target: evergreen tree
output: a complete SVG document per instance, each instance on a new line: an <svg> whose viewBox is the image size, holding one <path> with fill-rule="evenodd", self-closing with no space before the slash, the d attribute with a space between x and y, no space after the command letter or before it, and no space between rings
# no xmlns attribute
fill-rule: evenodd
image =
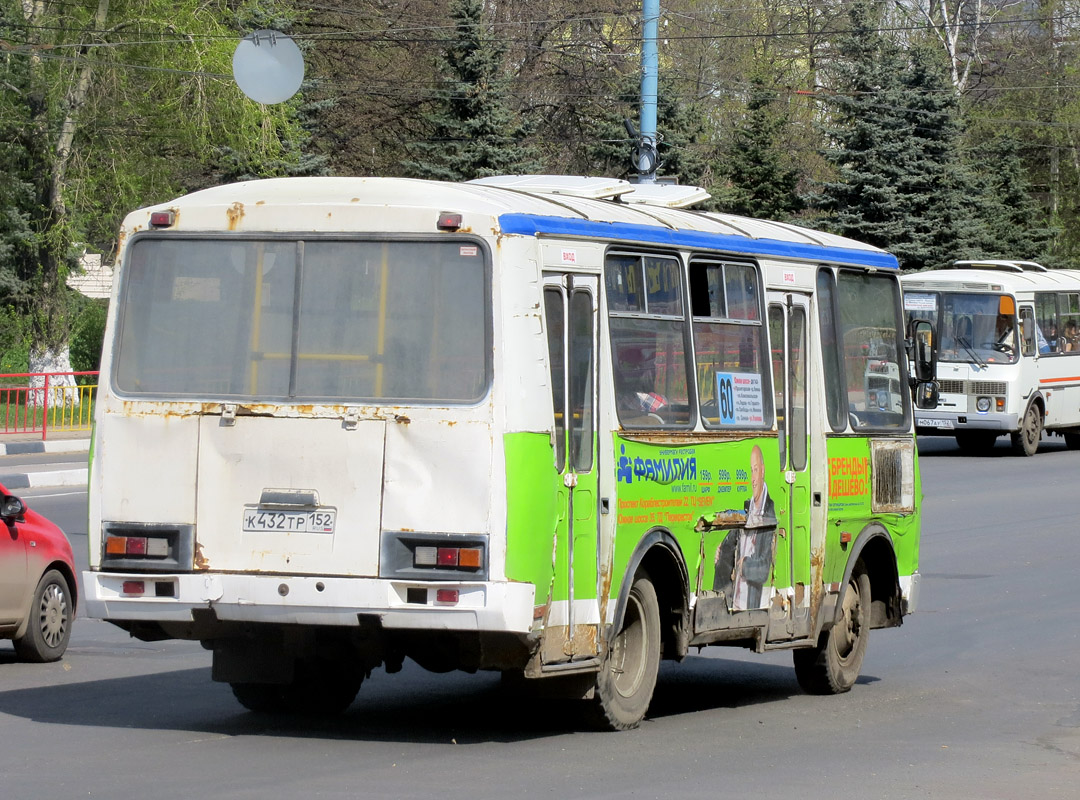
<svg viewBox="0 0 1080 800"><path fill-rule="evenodd" d="M717 149L709 128L707 104L695 98L687 98L683 90L672 78L661 73L658 80L657 116L659 165L656 178L674 180L681 184L704 187L712 193L719 173ZM633 141L628 136L624 120L635 120L640 110L640 76L635 73L623 77L617 101L586 128L588 140L583 149L590 173L627 178L638 174L632 156Z"/></svg>
<svg viewBox="0 0 1080 800"><path fill-rule="evenodd" d="M977 146L974 151L973 163L979 166L974 182L976 189L972 196L980 224L976 236L966 242L968 249L958 257L1015 259L1045 262L1054 260L1048 251L1054 238L1054 230L1042 223L1046 214L1033 197L1018 142L1010 136L998 136Z"/></svg>
<svg viewBox="0 0 1080 800"><path fill-rule="evenodd" d="M837 41L836 92L828 98L832 108L831 123L825 131L831 144L824 154L835 170L835 179L822 183L820 195L814 198L814 206L830 215L830 224L837 232L892 251L904 269L919 269L954 259L959 237L972 228L963 198L971 189L958 155L959 135L958 106L942 66L928 50L917 46L907 53L879 32L879 6L871 0L859 0L850 9L850 32Z"/></svg>
<svg viewBox="0 0 1080 800"><path fill-rule="evenodd" d="M442 57L446 74L450 76L448 85L439 90L435 107L426 117L430 132L429 138L413 145L414 158L405 164L409 172L418 177L457 181L494 175L538 172L539 165L534 149L524 143L525 129L517 119L510 105L507 79L503 69L505 46L492 34L486 20L483 0L451 0L449 13L455 30L447 43Z"/></svg>
<svg viewBox="0 0 1080 800"><path fill-rule="evenodd" d="M752 84L745 117L737 129L725 155L725 171L726 184L717 199L721 207L733 213L765 219L787 220L801 210L803 203L797 192L799 171L792 167L786 154L781 149L781 134L787 123L787 117L776 108L776 92L766 87L761 77L754 77Z"/></svg>

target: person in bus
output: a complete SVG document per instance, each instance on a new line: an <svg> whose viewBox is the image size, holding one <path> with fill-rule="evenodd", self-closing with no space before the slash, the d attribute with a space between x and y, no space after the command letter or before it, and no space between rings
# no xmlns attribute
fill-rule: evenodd
<svg viewBox="0 0 1080 800"><path fill-rule="evenodd" d="M1066 322L1063 340L1063 345L1061 349L1066 352L1072 352L1080 349L1080 333L1076 321L1071 319Z"/></svg>
<svg viewBox="0 0 1080 800"><path fill-rule="evenodd" d="M657 420L660 411L668 406L667 398L655 390L655 351L648 355L642 346L629 346L617 350L616 369L616 391L617 403L623 415L654 416L649 419Z"/></svg>

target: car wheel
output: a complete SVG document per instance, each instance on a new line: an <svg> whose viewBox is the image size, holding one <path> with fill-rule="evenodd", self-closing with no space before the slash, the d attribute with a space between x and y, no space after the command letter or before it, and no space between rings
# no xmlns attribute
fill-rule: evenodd
<svg viewBox="0 0 1080 800"><path fill-rule="evenodd" d="M35 590L25 634L13 642L19 658L24 661L40 663L56 661L62 657L70 641L73 611L70 589L66 579L58 570L49 570L42 576Z"/></svg>

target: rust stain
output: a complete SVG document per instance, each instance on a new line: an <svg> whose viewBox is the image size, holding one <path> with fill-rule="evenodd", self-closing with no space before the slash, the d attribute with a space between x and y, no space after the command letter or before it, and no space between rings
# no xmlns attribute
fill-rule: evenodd
<svg viewBox="0 0 1080 800"><path fill-rule="evenodd" d="M201 543L197 542L196 541L194 557L194 568L198 570L208 570L210 567L210 563L203 553Z"/></svg>
<svg viewBox="0 0 1080 800"><path fill-rule="evenodd" d="M410 424L411 420L408 416L402 415L394 415L394 421L398 423L406 426Z"/></svg>
<svg viewBox="0 0 1080 800"><path fill-rule="evenodd" d="M233 231L237 230L238 226L244 215L244 207L242 203L238 202L234 202L226 211L228 222L228 230Z"/></svg>
<svg viewBox="0 0 1080 800"><path fill-rule="evenodd" d="M795 587L795 602L796 606L800 606L803 604L806 592L806 586L802 583L796 583Z"/></svg>
<svg viewBox="0 0 1080 800"><path fill-rule="evenodd" d="M824 598L824 587L822 581L824 562L824 548L816 548L811 550L811 591L810 614L812 620L816 620Z"/></svg>
<svg viewBox="0 0 1080 800"><path fill-rule="evenodd" d="M612 578L610 565L604 564L600 570L600 617L601 621L607 620L607 609L610 601L610 597Z"/></svg>
<svg viewBox="0 0 1080 800"><path fill-rule="evenodd" d="M260 200L256 202L257 207L258 206L263 205L267 202L264 200Z"/></svg>
<svg viewBox="0 0 1080 800"><path fill-rule="evenodd" d="M581 624L583 625L575 625L572 642L572 655L594 655L598 652L597 647L597 630L595 625Z"/></svg>

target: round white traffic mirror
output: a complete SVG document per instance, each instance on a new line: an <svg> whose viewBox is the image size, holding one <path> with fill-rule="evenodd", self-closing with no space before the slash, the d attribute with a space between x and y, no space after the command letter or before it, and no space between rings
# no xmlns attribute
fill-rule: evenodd
<svg viewBox="0 0 1080 800"><path fill-rule="evenodd" d="M242 39L233 54L233 73L236 83L246 96L260 104L271 104L283 102L293 96L299 89L304 76L304 62L299 48L291 38L279 32L268 30L259 30Z"/></svg>

